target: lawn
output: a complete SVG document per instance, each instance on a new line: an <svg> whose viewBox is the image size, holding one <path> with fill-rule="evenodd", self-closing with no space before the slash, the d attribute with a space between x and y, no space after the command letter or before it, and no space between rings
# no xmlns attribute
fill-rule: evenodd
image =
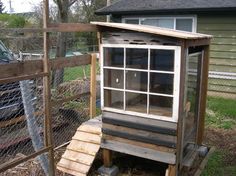
<svg viewBox="0 0 236 176"><path fill-rule="evenodd" d="M206 167L201 176L236 176L236 100L230 99L226 99L218 97L208 97L207 102L206 125L206 138L205 142L210 146L215 146L216 150L210 158Z"/></svg>

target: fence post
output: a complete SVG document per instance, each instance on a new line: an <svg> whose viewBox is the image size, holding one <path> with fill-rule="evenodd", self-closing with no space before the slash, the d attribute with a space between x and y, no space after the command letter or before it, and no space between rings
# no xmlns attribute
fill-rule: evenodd
<svg viewBox="0 0 236 176"><path fill-rule="evenodd" d="M97 58L96 54L91 54L91 58L90 75L90 109L89 107L90 111L90 118L92 118L96 116L96 58Z"/></svg>
<svg viewBox="0 0 236 176"><path fill-rule="evenodd" d="M49 147L48 155L49 161L49 176L54 176L55 174L54 155L52 138L52 134L51 107L51 99L50 74L49 55L49 33L45 31L43 32L44 40L44 59L43 57L44 72L48 74L48 75L43 78L43 91L45 119L44 120L44 134L45 146L48 147ZM43 26L45 29L48 28L49 18L49 2L48 0L44 0L43 2L44 4L44 8L43 22Z"/></svg>

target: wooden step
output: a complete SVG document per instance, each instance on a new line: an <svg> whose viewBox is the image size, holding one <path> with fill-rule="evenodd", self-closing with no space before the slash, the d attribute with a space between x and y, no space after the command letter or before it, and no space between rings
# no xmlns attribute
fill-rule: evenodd
<svg viewBox="0 0 236 176"><path fill-rule="evenodd" d="M101 130L102 124L99 116L98 118L92 119L82 124L77 130L66 150L61 159L57 165L57 169L61 171L72 175L79 176L83 176L87 175L98 152L100 148L101 140L101 135L102 137Z"/></svg>

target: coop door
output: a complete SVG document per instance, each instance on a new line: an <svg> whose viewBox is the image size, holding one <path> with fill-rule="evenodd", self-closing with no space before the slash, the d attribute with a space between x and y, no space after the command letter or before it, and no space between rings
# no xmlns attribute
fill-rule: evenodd
<svg viewBox="0 0 236 176"><path fill-rule="evenodd" d="M102 68L101 71L102 79L101 83L102 91L102 106L103 110L111 111L121 113L140 116L150 118L160 119L170 121L177 121L178 117L178 110L180 66L180 47L174 46L152 46L144 45L146 46L134 45L111 45L105 44L101 46Z"/></svg>

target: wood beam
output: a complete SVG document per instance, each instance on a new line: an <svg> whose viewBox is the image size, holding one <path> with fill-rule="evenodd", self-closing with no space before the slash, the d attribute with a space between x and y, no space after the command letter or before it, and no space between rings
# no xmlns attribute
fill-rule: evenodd
<svg viewBox="0 0 236 176"><path fill-rule="evenodd" d="M75 23L58 23L56 24L49 24L47 28L44 28L44 31L49 32L97 32L98 30L96 25L91 24Z"/></svg>

